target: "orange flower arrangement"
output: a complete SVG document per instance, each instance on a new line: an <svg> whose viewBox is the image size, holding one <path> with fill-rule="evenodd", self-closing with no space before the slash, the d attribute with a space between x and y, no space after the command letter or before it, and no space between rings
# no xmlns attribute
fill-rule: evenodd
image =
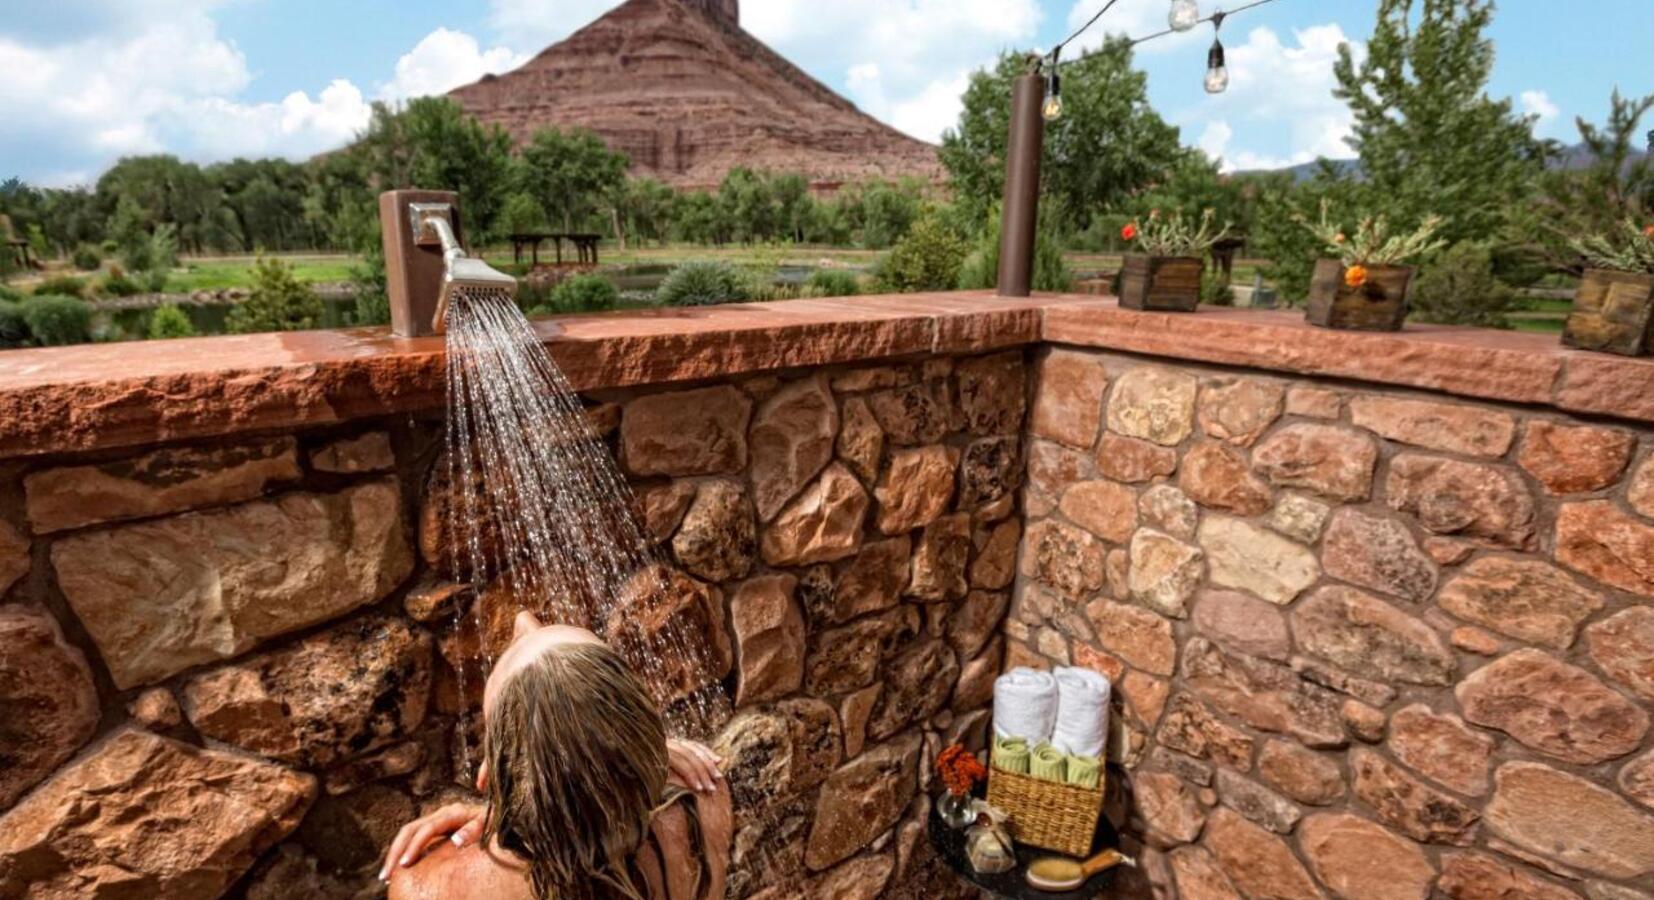
<svg viewBox="0 0 1654 900"><path fill-rule="evenodd" d="M1366 283L1368 276L1367 270L1364 266L1358 265L1352 265L1346 269L1344 277L1345 284L1351 288L1358 288Z"/></svg>
<svg viewBox="0 0 1654 900"><path fill-rule="evenodd" d="M986 777L987 773L982 763L962 745L956 744L945 748L937 757L937 769L950 794L957 796L964 796L970 793L974 785Z"/></svg>

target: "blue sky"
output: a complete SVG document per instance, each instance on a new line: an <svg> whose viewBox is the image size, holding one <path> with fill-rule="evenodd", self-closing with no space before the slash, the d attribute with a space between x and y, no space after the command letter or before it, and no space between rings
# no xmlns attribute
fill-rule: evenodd
<svg viewBox="0 0 1654 900"><path fill-rule="evenodd" d="M240 155L307 156L345 142L365 120L368 102L433 93L515 65L617 3L606 0L5 0L0 37L0 173L54 185L89 181L121 154L165 151L204 162ZM918 137L934 140L954 121L966 76L1005 48L1050 47L1105 0L748 0L742 18L748 29L871 113ZM1235 168L1269 167L1346 154L1347 113L1329 95L1331 61L1340 42L1362 43L1370 29L1376 0L1278 0L1231 18L1222 31L1234 77L1230 92L1211 98L1199 86L1211 28L1139 47L1154 106L1183 130L1183 138ZM1601 119L1615 84L1627 92L1654 91L1647 61L1654 34L1654 5L1648 0L1503 0L1493 31L1499 54L1490 90L1541 116L1539 134L1572 141L1574 115ZM1120 0L1098 27L1137 36L1162 27L1169 0ZM1200 0L1203 13L1219 4Z"/></svg>

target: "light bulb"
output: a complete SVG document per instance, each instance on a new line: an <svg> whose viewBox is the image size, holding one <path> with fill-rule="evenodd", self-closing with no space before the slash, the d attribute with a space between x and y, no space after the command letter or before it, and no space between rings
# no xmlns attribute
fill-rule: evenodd
<svg viewBox="0 0 1654 900"><path fill-rule="evenodd" d="M1060 95L1052 95L1046 99L1043 108L1043 116L1046 121L1055 121L1062 115L1063 109L1063 103Z"/></svg>
<svg viewBox="0 0 1654 900"><path fill-rule="evenodd" d="M1061 48L1052 55L1052 66L1047 79L1047 96L1042 109L1043 115L1046 121L1056 121L1063 113L1063 103L1061 97L1061 77L1056 68L1056 60Z"/></svg>
<svg viewBox="0 0 1654 900"><path fill-rule="evenodd" d="M1196 0L1172 0L1168 18L1169 27L1174 30L1180 32L1188 31L1196 26L1200 19L1200 13Z"/></svg>
<svg viewBox="0 0 1654 900"><path fill-rule="evenodd" d="M1208 67L1203 84L1207 93L1214 94L1224 93L1229 82L1229 76L1226 66L1224 48L1219 41L1215 40L1208 54Z"/></svg>

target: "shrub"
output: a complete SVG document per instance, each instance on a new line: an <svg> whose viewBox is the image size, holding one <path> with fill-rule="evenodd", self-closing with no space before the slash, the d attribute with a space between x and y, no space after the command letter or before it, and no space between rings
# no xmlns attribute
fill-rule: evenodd
<svg viewBox="0 0 1654 900"><path fill-rule="evenodd" d="M145 292L145 287L118 266L115 266L102 282L99 288L103 293L113 297L125 297L137 295Z"/></svg>
<svg viewBox="0 0 1654 900"><path fill-rule="evenodd" d="M962 290L991 289L997 288L1000 244L1000 221L995 213L962 264L957 287ZM1036 236L1032 289L1039 291L1066 292L1073 288L1073 276L1063 259L1062 248L1052 229L1041 228Z"/></svg>
<svg viewBox="0 0 1654 900"><path fill-rule="evenodd" d="M33 290L33 294L37 296L44 296L53 295L58 296L81 297L85 292L87 283L84 279L73 276L54 276L41 281Z"/></svg>
<svg viewBox="0 0 1654 900"><path fill-rule="evenodd" d="M1234 306L1234 294L1230 283L1212 261L1208 260L1202 272L1200 292L1200 303L1218 306Z"/></svg>
<svg viewBox="0 0 1654 900"><path fill-rule="evenodd" d="M25 296L21 291L11 286L4 283L0 283L0 301L20 302Z"/></svg>
<svg viewBox="0 0 1654 900"><path fill-rule="evenodd" d="M382 250L376 245L371 245L362 262L351 268L350 275L354 304L351 320L353 324L361 326L390 324L391 320L386 269Z"/></svg>
<svg viewBox="0 0 1654 900"><path fill-rule="evenodd" d="M176 305L165 305L154 310L148 322L147 337L153 340L192 337L198 333L188 315Z"/></svg>
<svg viewBox="0 0 1654 900"><path fill-rule="evenodd" d="M589 274L577 274L558 283L548 292L543 302L532 311L536 314L565 314L611 310L619 300L619 290L607 279L601 276Z"/></svg>
<svg viewBox="0 0 1654 900"><path fill-rule="evenodd" d="M72 255L72 261L76 269L83 271L95 271L100 268L103 260L103 255L97 247L87 243L82 243L76 247Z"/></svg>
<svg viewBox="0 0 1654 900"><path fill-rule="evenodd" d="M257 261L252 270L252 286L248 297L231 311L226 324L227 332L238 334L279 331L301 330L318 327L325 313L322 301L309 286L295 277L291 268L277 259L265 257Z"/></svg>
<svg viewBox="0 0 1654 900"><path fill-rule="evenodd" d="M27 346L30 341L30 332L22 313L21 304L13 300L0 299L0 348L13 348Z"/></svg>
<svg viewBox="0 0 1654 900"><path fill-rule="evenodd" d="M888 289L897 292L952 290L958 283L967 248L966 242L932 215L916 222L881 262L879 275L881 283Z"/></svg>
<svg viewBox="0 0 1654 900"><path fill-rule="evenodd" d="M811 273L806 282L807 293L811 296L822 297L841 297L854 296L860 293L859 281L853 273L836 269L819 269Z"/></svg>
<svg viewBox="0 0 1654 900"><path fill-rule="evenodd" d="M1504 327L1506 314L1515 302L1515 290L1495 277L1492 248L1487 243L1466 241L1455 245L1420 270L1413 283L1411 294L1412 313L1420 320L1441 323Z"/></svg>
<svg viewBox="0 0 1654 900"><path fill-rule="evenodd" d="M729 264L721 262L690 262L680 265L667 275L657 290L657 302L664 306L702 306L744 301L750 299L750 289L745 278Z"/></svg>
<svg viewBox="0 0 1654 900"><path fill-rule="evenodd" d="M35 343L44 346L54 346L86 343L91 340L92 311L90 305L77 297L61 295L44 295L38 294L27 299L21 306L22 316Z"/></svg>

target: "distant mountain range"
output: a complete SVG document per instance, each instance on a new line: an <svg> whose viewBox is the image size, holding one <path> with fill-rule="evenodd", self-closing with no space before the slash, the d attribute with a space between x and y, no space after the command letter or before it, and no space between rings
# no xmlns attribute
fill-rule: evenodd
<svg viewBox="0 0 1654 900"><path fill-rule="evenodd" d="M1595 158L1582 143L1566 147L1549 165L1550 169L1573 170L1587 168L1595 162ZM1304 181L1314 177L1320 168L1320 161L1313 161L1280 169L1268 170L1245 170L1232 173L1238 175L1256 175L1282 173L1290 173L1296 181ZM1359 177L1361 173L1360 160L1352 159L1328 160L1339 174ZM1649 154L1637 151L1626 163L1631 165Z"/></svg>

